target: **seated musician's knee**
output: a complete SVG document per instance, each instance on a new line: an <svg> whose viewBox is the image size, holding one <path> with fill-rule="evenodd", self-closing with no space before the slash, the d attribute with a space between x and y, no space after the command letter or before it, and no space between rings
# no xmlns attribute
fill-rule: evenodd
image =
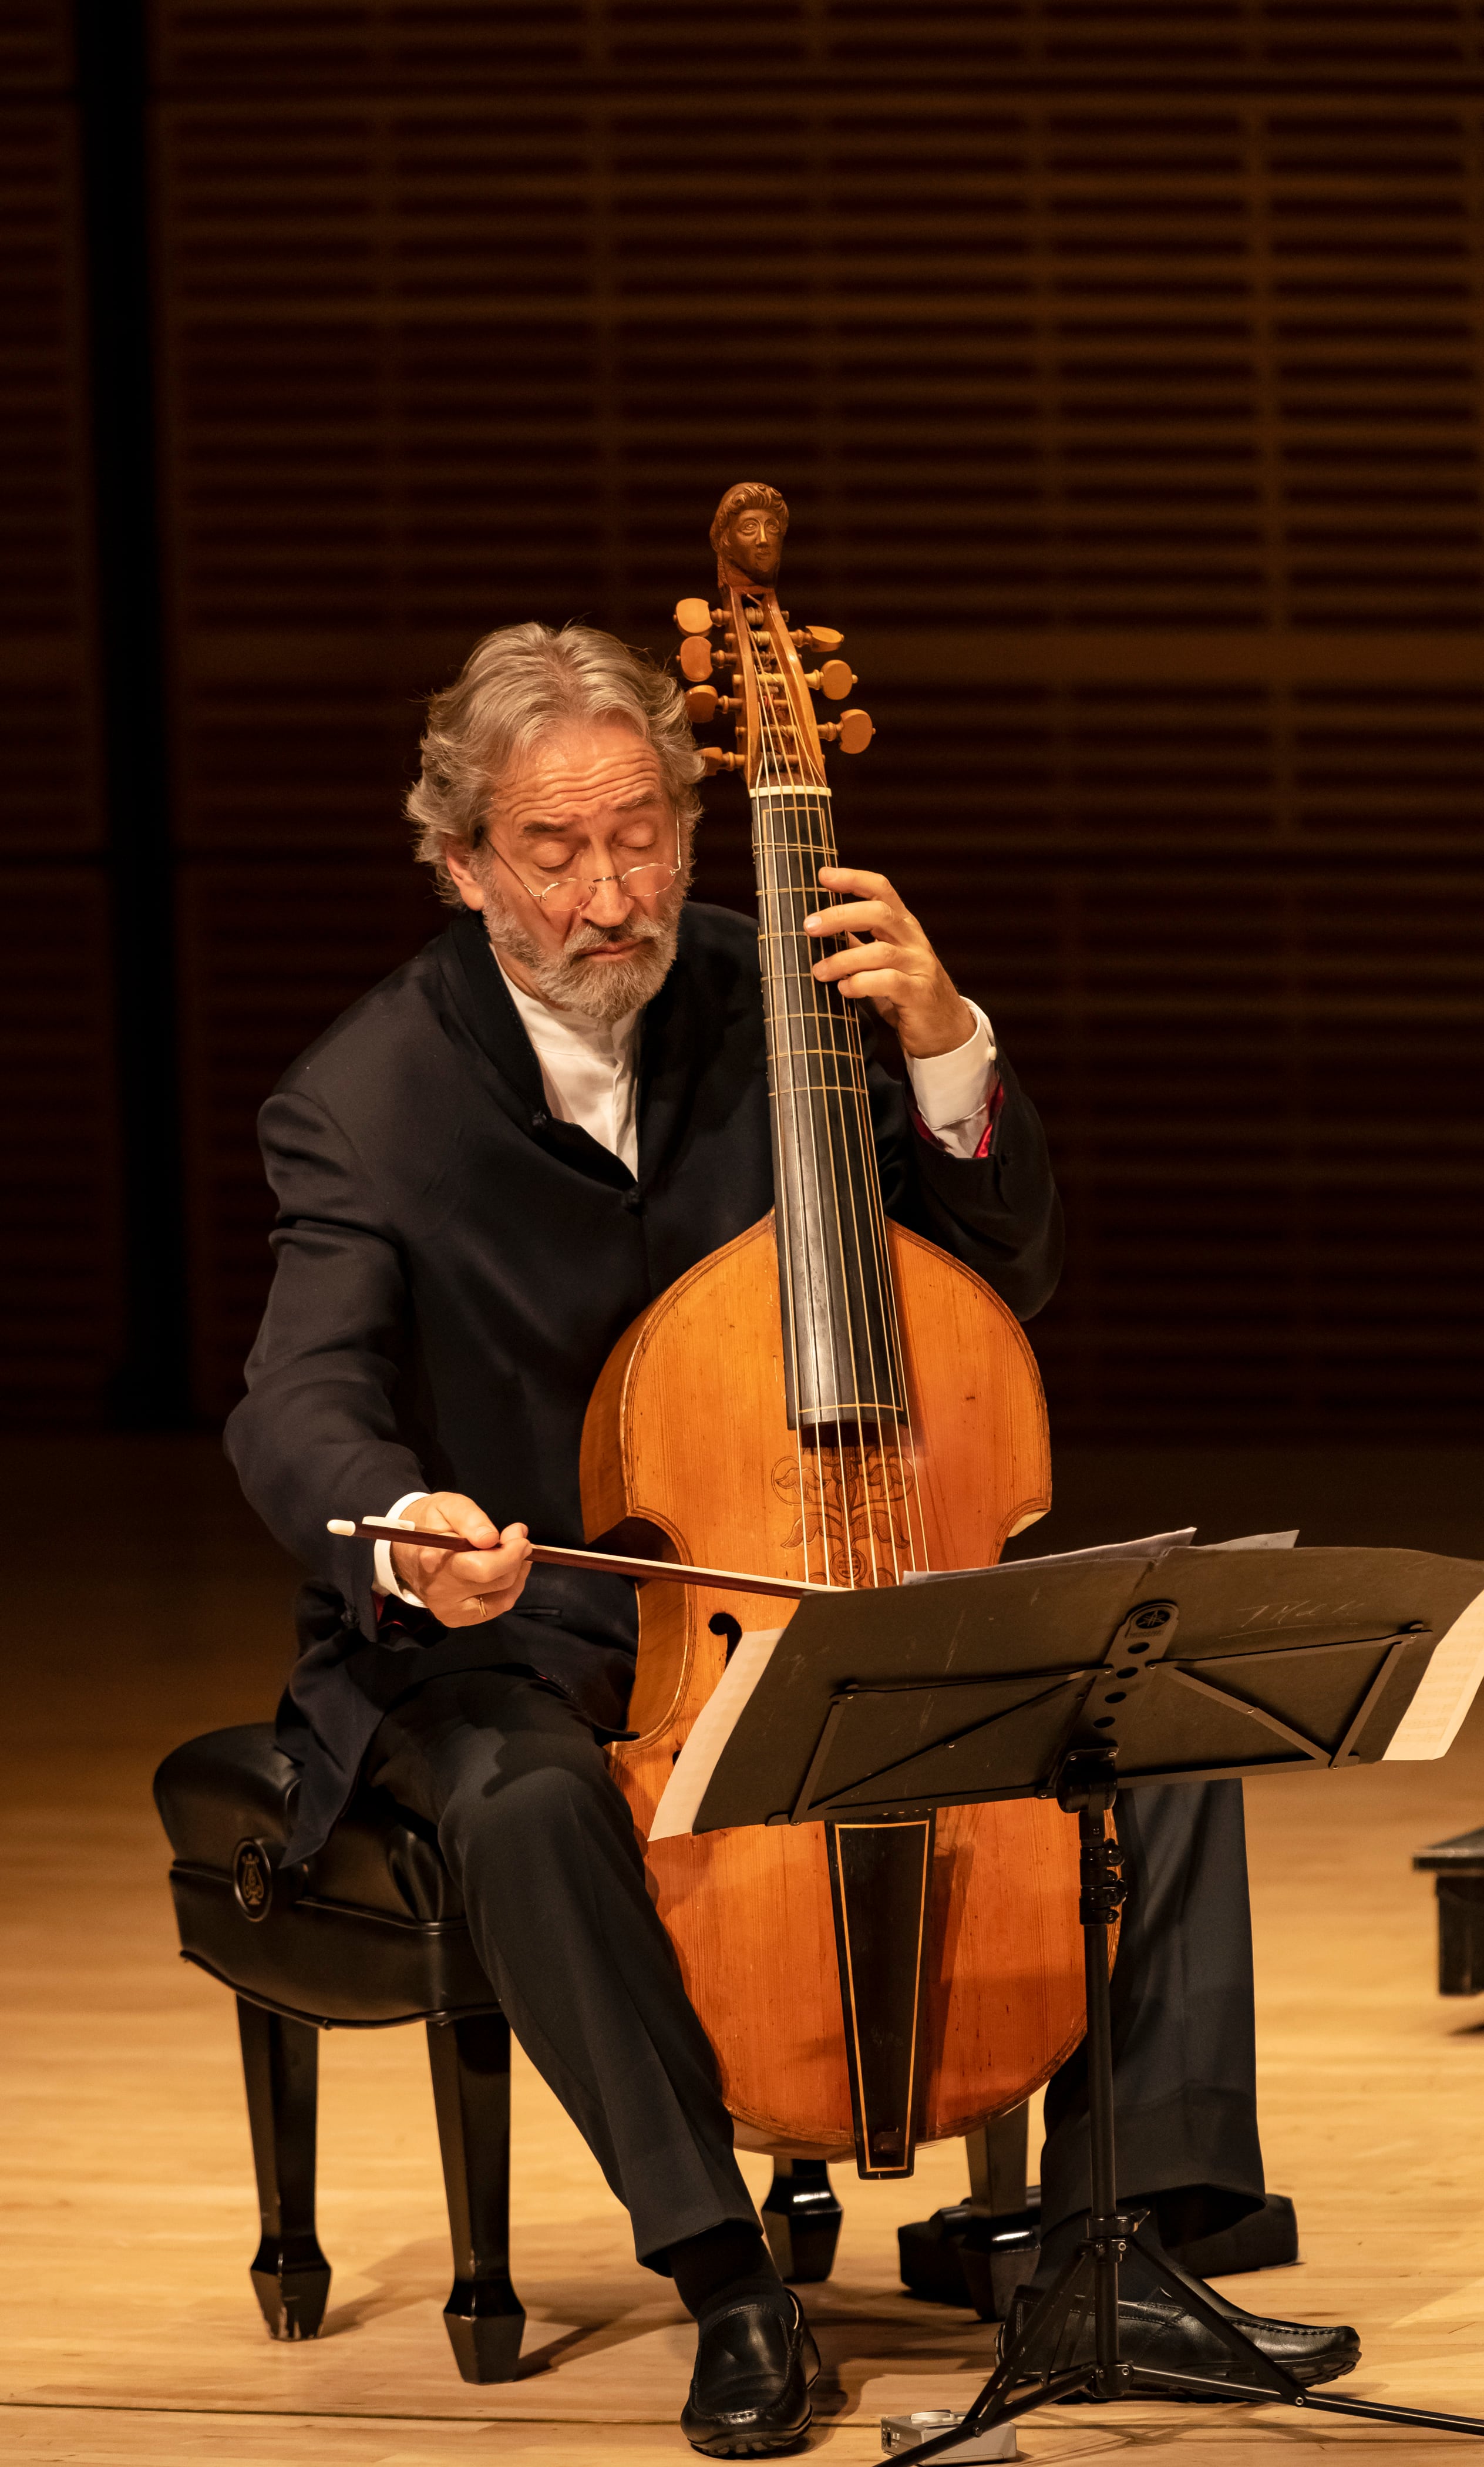
<svg viewBox="0 0 1484 2467"><path fill-rule="evenodd" d="M471 1862L506 1880L550 1876L569 1861L586 1865L598 1845L618 1846L640 1857L626 1807L597 1755L557 1754L515 1749L506 1741L497 1763L459 1789L445 1806L438 1827L440 1846L456 1872L466 1872Z"/></svg>

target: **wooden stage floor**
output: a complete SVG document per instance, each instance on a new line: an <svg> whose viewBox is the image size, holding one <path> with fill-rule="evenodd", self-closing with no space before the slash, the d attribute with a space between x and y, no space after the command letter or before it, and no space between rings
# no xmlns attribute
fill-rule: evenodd
<svg viewBox="0 0 1484 2467"><path fill-rule="evenodd" d="M0 2313L0 2457L35 2462L210 2462L212 2467L473 2467L473 2462L678 2461L690 2456L676 2428L693 2341L666 2284L634 2265L623 2220L570 2125L524 2064L515 2090L514 2271L530 2316L523 2378L478 2392L457 2380L438 2314L451 2275L422 2032L331 2033L322 2059L321 2233L336 2273L326 2334L312 2346L276 2347L263 2335L245 2274L258 2232L230 1998L176 1958L149 1774L166 1750L197 1731L269 1714L288 1657L287 1566L238 1505L209 1439L0 1445L4 1494L56 1533L56 1550L11 1552L3 1806L3 2309ZM1484 2412L1484 2005L1437 1999L1430 1883L1408 1870L1414 1846L1484 1821L1484 1725L1475 1720L1447 1764L1265 1783L1248 1794L1258 1953L1262 2116L1270 2182L1297 2198L1305 2258L1294 2270L1227 2283L1257 2309L1358 2323L1365 2349L1355 2394ZM1208 1536L1306 1518L1306 1539L1405 1541L1484 1556L1484 1454L1243 1458L1174 1452L1068 1459L1049 1542L1091 1539L1203 1514ZM929 2150L906 2186L866 2186L838 2171L846 2216L836 2277L809 2297L827 2368L814 2447L866 2467L883 2411L966 2399L989 2366L989 2336L971 2317L905 2299L896 2277L894 2228L963 2191L962 2145ZM1130 2453L1188 2467L1297 2459L1325 2449L1417 2459L1469 2453L1464 2438L1394 2433L1274 2410L1135 2406L1048 2413L1022 2434L1023 2456L1050 2462ZM139 1540L134 1522L148 1509L185 1524L184 1548Z"/></svg>

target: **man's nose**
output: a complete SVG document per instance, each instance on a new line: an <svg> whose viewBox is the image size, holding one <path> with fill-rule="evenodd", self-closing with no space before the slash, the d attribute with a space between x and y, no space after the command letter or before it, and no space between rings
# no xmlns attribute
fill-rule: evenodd
<svg viewBox="0 0 1484 2467"><path fill-rule="evenodd" d="M628 917L633 902L618 879L610 875L604 875L596 883L583 913L584 921L600 926L609 926L622 923Z"/></svg>

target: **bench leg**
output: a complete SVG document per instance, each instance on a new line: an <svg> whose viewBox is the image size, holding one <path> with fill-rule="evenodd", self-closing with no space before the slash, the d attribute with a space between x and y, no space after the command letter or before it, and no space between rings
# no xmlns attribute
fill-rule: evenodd
<svg viewBox="0 0 1484 2467"><path fill-rule="evenodd" d="M1455 1996L1473 1996L1484 1989L1484 1876L1438 1873L1436 1879L1439 1935L1439 1994Z"/></svg>
<svg viewBox="0 0 1484 2467"><path fill-rule="evenodd" d="M444 2311L445 2326L462 2379L479 2385L512 2378L516 2373L526 2315L509 2279L508 2265L509 2116L510 2049L508 2026L501 2014L484 2014L427 2025L431 2071L442 2159L455 2268L454 2285Z"/></svg>
<svg viewBox="0 0 1484 2467"><path fill-rule="evenodd" d="M283 2018L238 1998L237 2014L262 2235L250 2275L268 2330L275 2339L291 2341L314 2338L324 2318L331 2274L315 2233L315 2180L319 2032L314 2026Z"/></svg>

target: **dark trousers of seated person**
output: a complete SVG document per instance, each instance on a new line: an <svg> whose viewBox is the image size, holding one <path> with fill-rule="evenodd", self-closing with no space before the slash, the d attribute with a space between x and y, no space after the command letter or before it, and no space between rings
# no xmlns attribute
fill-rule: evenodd
<svg viewBox="0 0 1484 2467"><path fill-rule="evenodd" d="M1149 2204L1152 2227L1168 2247L1219 2232L1262 2206L1266 2190L1256 2115L1252 1957L1242 1785L1230 1780L1130 1789L1115 1803L1128 1890L1111 1984L1118 2194L1122 2201ZM1044 2238L1088 2210L1090 2184L1086 2061L1080 2048L1046 2086L1041 2216Z"/></svg>
<svg viewBox="0 0 1484 2467"><path fill-rule="evenodd" d="M570 2114L632 2219L638 2257L663 2272L669 2246L757 2216L736 2164L712 2050L686 1997L673 1951L647 1894L641 1845L600 1747L570 1701L528 1672L482 1670L432 1679L382 1719L369 1754L364 1777L437 1827L440 1849L461 1890L475 1945L521 2046ZM1131 1887L1113 1981L1120 2192L1161 2197L1159 2226L1171 2242L1225 2225L1261 2204L1264 2186L1255 2116L1251 1958L1240 1784L1157 1787L1120 1799L1117 1816ZM1080 2049L1047 2085L1042 2215L1046 2232L1085 2209L1089 2199L1085 2072Z"/></svg>
<svg viewBox="0 0 1484 2467"><path fill-rule="evenodd" d="M368 1754L364 1777L437 1827L440 1850L461 1892L474 1944L517 2040L577 2126L616 2195L630 2212L639 2259L663 2272L669 2247L734 2222L756 2229L756 2212L733 2156L731 2121L721 2100L714 2051L686 1996L676 1957L647 1893L641 1843L593 1731L565 1696L528 1672L479 1670L432 1679L382 1719Z"/></svg>

